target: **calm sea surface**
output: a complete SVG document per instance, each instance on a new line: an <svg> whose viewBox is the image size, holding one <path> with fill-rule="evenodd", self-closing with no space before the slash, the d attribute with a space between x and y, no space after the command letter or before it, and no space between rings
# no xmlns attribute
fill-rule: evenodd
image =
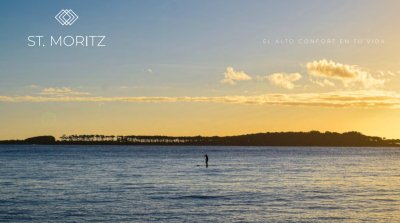
<svg viewBox="0 0 400 223"><path fill-rule="evenodd" d="M0 145L0 222L23 222L27 221L42 222L145 222L153 221L164 222L400 222L400 148L318 148L300 147L168 147L146 146L20 146ZM209 167L205 169L203 156L206 152L209 156Z"/></svg>

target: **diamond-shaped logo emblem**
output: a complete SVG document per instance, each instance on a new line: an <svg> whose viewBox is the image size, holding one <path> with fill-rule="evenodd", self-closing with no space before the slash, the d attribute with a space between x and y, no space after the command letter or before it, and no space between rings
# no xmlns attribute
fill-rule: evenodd
<svg viewBox="0 0 400 223"><path fill-rule="evenodd" d="M79 17L74 13L72 9L62 9L55 17L56 20L62 25L71 26Z"/></svg>

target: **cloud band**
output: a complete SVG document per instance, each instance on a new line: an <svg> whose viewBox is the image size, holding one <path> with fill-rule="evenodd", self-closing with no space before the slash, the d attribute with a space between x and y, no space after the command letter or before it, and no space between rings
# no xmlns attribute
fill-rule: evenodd
<svg viewBox="0 0 400 223"><path fill-rule="evenodd" d="M107 103L113 102L128 103L174 103L178 102L191 103L217 103L240 104L278 105L287 106L307 106L330 107L364 107L368 108L375 107L379 107L400 108L400 94L394 92L380 91L334 91L336 92L318 93L280 94L276 93L250 96L226 96L204 97L116 97L88 96L82 97L66 96L60 97L28 96L0 96L0 102L20 103L21 102L39 103L48 102L92 102Z"/></svg>

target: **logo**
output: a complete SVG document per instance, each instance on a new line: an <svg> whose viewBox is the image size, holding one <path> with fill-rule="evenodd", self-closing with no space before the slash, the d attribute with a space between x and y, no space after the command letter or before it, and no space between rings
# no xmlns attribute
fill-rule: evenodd
<svg viewBox="0 0 400 223"><path fill-rule="evenodd" d="M32 47L106 47L107 45L105 42L106 36L104 35L94 34L86 35L86 32L85 35L68 35L70 34L64 35L45 35L41 34L31 35L27 36L27 46ZM54 18L63 26L70 26L74 24L79 17L74 13L72 9L62 9Z"/></svg>
<svg viewBox="0 0 400 223"><path fill-rule="evenodd" d="M62 9L55 17L56 20L62 25L71 26L79 17L74 13L72 9Z"/></svg>

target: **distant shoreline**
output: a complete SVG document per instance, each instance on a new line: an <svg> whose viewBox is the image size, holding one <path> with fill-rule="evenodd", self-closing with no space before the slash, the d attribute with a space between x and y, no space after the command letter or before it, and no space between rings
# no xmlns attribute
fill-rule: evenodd
<svg viewBox="0 0 400 223"><path fill-rule="evenodd" d="M149 147L153 146L166 147L183 147L187 146L194 147L278 147L282 148L293 147L299 147L324 148L328 147L333 148L400 148L400 145L392 145L370 146L346 146L332 145L328 146L320 145L207 145L173 144L119 144L68 144L60 143L46 144L24 143L7 143L0 140L0 145L14 145L16 146L21 145L25 145L30 146L28 145L49 146L84 146L82 147L91 146L138 146Z"/></svg>
<svg viewBox="0 0 400 223"><path fill-rule="evenodd" d="M251 134L232 136L213 136L209 137L199 136L140 136L133 135L129 136L99 135L64 135L57 140L54 136L37 136L22 140L6 140L0 141L0 144L29 145L29 144L48 145L138 145L142 146L146 145L159 146L271 146L282 147L287 146L330 147L400 147L400 139L389 139L373 136L367 136L357 132L347 132L343 133L310 131L311 132L272 132Z"/></svg>

